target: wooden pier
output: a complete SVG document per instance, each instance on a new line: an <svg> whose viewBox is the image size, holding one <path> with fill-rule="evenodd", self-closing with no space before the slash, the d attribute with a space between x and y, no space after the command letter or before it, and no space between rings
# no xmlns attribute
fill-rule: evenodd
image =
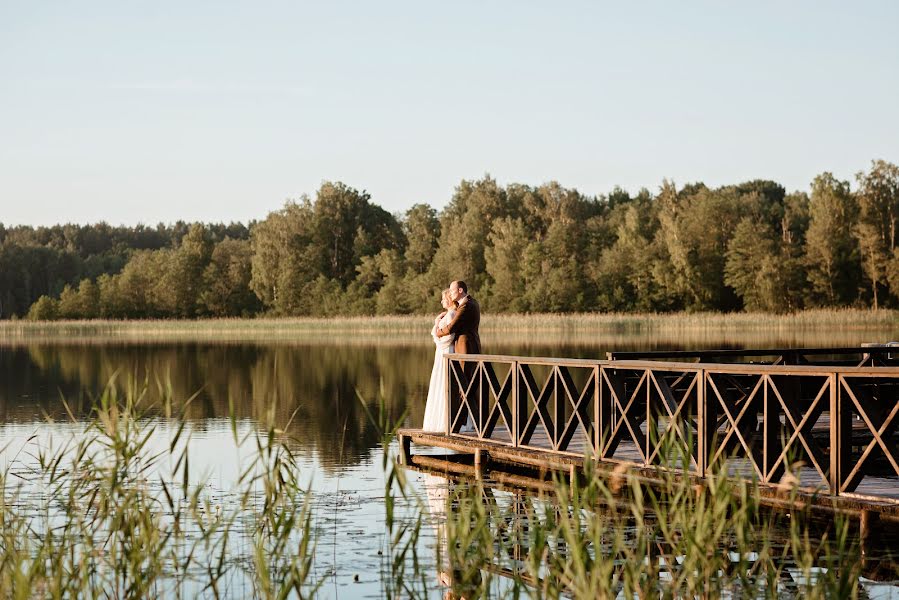
<svg viewBox="0 0 899 600"><path fill-rule="evenodd" d="M887 347L780 349L741 351L610 353L606 361L485 355L447 354L448 428L440 433L406 428L398 432L404 462L422 462L411 454L411 444L443 448L473 455L474 466L484 468L488 461L577 473L587 456L610 469L622 463L648 477L662 467L701 481L714 468L736 478L755 478L763 496L779 497L785 485L798 485L801 500L839 510L863 511L892 519L899 518L899 349Z"/></svg>

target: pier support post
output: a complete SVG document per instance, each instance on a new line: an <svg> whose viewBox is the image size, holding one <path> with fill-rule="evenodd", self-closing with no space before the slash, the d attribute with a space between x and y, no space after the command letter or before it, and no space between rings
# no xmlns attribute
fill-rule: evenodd
<svg viewBox="0 0 899 600"><path fill-rule="evenodd" d="M398 434L400 450L400 454L401 464L408 466L411 465L411 437L403 434Z"/></svg>
<svg viewBox="0 0 899 600"><path fill-rule="evenodd" d="M862 554L866 554L867 544L870 540L871 536L875 533L879 526L880 516L877 512L863 509L859 516L859 536Z"/></svg>
<svg viewBox="0 0 899 600"><path fill-rule="evenodd" d="M489 461L489 453L485 450L479 449L475 449L474 454L474 465L475 469L479 472L483 472L486 468L487 464Z"/></svg>

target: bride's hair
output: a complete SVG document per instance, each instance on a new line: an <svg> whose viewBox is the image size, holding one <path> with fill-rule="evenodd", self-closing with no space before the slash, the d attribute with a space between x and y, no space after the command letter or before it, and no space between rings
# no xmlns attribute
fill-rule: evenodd
<svg viewBox="0 0 899 600"><path fill-rule="evenodd" d="M442 291L441 298L441 306L446 309L449 310L447 307L447 303L452 306L456 306L450 295L450 289L446 289Z"/></svg>

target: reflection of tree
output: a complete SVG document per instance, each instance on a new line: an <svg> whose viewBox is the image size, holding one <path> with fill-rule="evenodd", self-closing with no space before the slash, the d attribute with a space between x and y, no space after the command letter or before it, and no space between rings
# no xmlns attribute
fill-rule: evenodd
<svg viewBox="0 0 899 600"><path fill-rule="evenodd" d="M66 417L60 394L76 414L86 416L92 408L92 401L115 374L117 387L148 382L147 399L161 414L165 387L170 386L172 398L180 409L187 398L197 395L184 412L201 430L204 419L228 417L232 406L237 417L263 421L272 415L275 427L283 427L294 416L287 434L297 440L297 450L317 453L324 466L360 462L379 441L378 434L369 422L359 400L360 395L372 411L377 411L382 388L390 417L395 420L409 407L409 423L419 423L423 417L424 401L432 356L427 345L406 347L174 343L170 344L39 345L0 349L0 372L7 372L0 394L0 416L7 421L32 421L45 411L58 420Z"/></svg>
<svg viewBox="0 0 899 600"><path fill-rule="evenodd" d="M184 411L200 429L207 418L227 418L232 405L237 417L264 420L271 412L281 427L297 411L288 434L297 438L300 451L316 451L324 465L354 463L368 455L368 449L377 444L377 433L371 429L356 392L376 411L382 388L392 421L407 410L406 426L422 424L427 387L433 359L433 346L425 341L410 345L345 344L336 339L334 344L317 343L299 344L245 342L217 343L177 342L155 343L110 342L106 343L33 343L27 346L0 346L0 418L19 422L40 419L44 411L59 420L67 417L59 395L63 396L76 414L87 415L100 392L114 374L120 386L148 380L148 401L159 403L162 397L158 383L171 386L173 400L178 404L200 392ZM523 341L511 335L498 343L496 334L483 336L490 353L578 358L605 358L606 350L696 349L754 347L778 347L855 344L866 335L853 330L825 331L802 329L775 332L711 331L701 328L693 332L674 329L666 333L629 332L594 334L588 342Z"/></svg>

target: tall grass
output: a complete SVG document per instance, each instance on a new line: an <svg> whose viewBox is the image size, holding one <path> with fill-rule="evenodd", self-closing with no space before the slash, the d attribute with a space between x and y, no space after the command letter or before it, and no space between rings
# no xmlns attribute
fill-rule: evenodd
<svg viewBox="0 0 899 600"><path fill-rule="evenodd" d="M274 425L240 436L232 419L234 442L252 450L250 459L239 475L232 501L222 506L210 497L203 482L192 484L185 421L181 420L161 451L150 449L159 422L151 414L173 416L171 399L161 384L162 407L146 404L147 386L129 385L122 396L111 381L97 402L93 416L80 433L59 446L39 444L24 468L13 460L0 475L0 589L4 596L15 598L113 597L126 598L249 595L262 598L311 597L320 584L311 570L314 549L313 516L308 492L300 484L296 461Z"/></svg>
<svg viewBox="0 0 899 600"><path fill-rule="evenodd" d="M891 310L823 309L787 314L745 313L604 314L596 313L570 314L516 314L485 313L480 327L482 336L491 341L528 341L538 336L548 342L581 343L601 337L612 341L638 335L654 336L662 341L700 343L711 338L734 336L797 337L813 340L819 333L822 345L840 331L848 341L854 335L873 341L887 341L884 337L899 337L899 312ZM371 316L363 317L111 321L104 320L37 322L25 321L0 321L0 343L35 340L77 339L83 342L94 340L159 341L297 341L332 343L336 335L344 343L405 343L427 339L433 316Z"/></svg>
<svg viewBox="0 0 899 600"><path fill-rule="evenodd" d="M587 458L583 473L571 480L557 476L549 493L519 497L503 506L479 477L464 485L451 485L445 509L432 516L446 535L445 549L438 543L438 564L448 598L526 597L535 598L783 598L858 598L862 563L859 542L852 537L849 520L838 514L824 531L813 530L810 509L798 508L796 488L785 485L781 493L792 508L788 514L762 509L756 481L733 481L723 472L713 472L702 485L676 475L674 470L659 467L651 485L622 466L611 472ZM689 459L677 456L679 446L673 445L665 455L674 462ZM494 585L499 575L506 585Z"/></svg>

